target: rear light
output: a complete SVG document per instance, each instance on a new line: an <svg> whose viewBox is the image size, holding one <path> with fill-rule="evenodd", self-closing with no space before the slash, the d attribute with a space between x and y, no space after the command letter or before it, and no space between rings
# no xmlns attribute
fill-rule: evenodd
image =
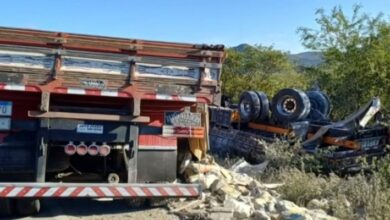
<svg viewBox="0 0 390 220"><path fill-rule="evenodd" d="M88 146L83 143L85 142L81 142L77 147L76 152L77 150L77 154L82 156L87 154L88 150Z"/></svg>
<svg viewBox="0 0 390 220"><path fill-rule="evenodd" d="M88 148L88 154L92 156L95 156L99 154L99 146L96 145L96 143L92 143Z"/></svg>
<svg viewBox="0 0 390 220"><path fill-rule="evenodd" d="M74 155L76 152L76 145L73 144L73 142L69 142L68 144L64 146L64 152L68 155Z"/></svg>
<svg viewBox="0 0 390 220"><path fill-rule="evenodd" d="M100 146L99 151L100 156L106 156L110 154L111 148L110 146L105 143L104 142L102 146Z"/></svg>

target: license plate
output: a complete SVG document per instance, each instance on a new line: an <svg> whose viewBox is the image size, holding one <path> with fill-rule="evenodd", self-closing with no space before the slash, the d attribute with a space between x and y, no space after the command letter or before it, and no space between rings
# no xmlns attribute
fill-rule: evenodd
<svg viewBox="0 0 390 220"><path fill-rule="evenodd" d="M77 133L81 133L96 134L103 134L103 125L99 125L83 124L78 124L77 127Z"/></svg>
<svg viewBox="0 0 390 220"><path fill-rule="evenodd" d="M11 116L12 114L12 102L2 101L0 101L0 116Z"/></svg>
<svg viewBox="0 0 390 220"><path fill-rule="evenodd" d="M0 130L10 130L11 124L11 119L9 118L0 118Z"/></svg>

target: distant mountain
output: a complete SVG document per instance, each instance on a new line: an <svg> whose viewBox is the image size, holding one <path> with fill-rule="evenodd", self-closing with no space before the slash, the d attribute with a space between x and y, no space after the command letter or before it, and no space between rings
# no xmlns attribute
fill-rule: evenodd
<svg viewBox="0 0 390 220"><path fill-rule="evenodd" d="M303 53L294 54L290 54L288 55L290 60L298 66L305 67L314 67L319 65L324 62L323 56L321 52L301 52Z"/></svg>
<svg viewBox="0 0 390 220"><path fill-rule="evenodd" d="M243 43L245 44L241 44L237 46L233 47L234 50L238 52L243 52L245 49L250 48L255 48L251 45L247 44Z"/></svg>
<svg viewBox="0 0 390 220"><path fill-rule="evenodd" d="M313 67L317 66L322 63L324 61L322 53L320 52L308 51L310 52L304 52L296 54L288 54L290 61L297 65L299 67ZM250 48L255 48L251 45L243 43L235 47L233 47L233 49L239 52L243 52L245 49Z"/></svg>

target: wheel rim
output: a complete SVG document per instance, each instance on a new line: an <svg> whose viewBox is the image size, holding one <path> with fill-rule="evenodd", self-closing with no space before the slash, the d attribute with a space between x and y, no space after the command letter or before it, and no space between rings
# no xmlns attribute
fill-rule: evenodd
<svg viewBox="0 0 390 220"><path fill-rule="evenodd" d="M290 97L288 98L286 98L283 102L283 109L285 112L290 114L291 113L295 112L295 111L297 107L297 105L296 100Z"/></svg>

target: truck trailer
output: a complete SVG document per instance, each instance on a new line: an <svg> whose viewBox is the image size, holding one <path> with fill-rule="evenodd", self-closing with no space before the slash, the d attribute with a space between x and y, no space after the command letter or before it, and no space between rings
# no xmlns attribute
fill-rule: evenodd
<svg viewBox="0 0 390 220"><path fill-rule="evenodd" d="M38 213L40 198L145 198L196 197L201 193L197 184L180 183L180 166L189 154L202 157L207 146L207 105L219 105L221 97L220 78L225 53L223 45L215 45L176 43L32 30L1 27L0 32L0 215L5 216L12 214L13 210L22 215Z"/></svg>

